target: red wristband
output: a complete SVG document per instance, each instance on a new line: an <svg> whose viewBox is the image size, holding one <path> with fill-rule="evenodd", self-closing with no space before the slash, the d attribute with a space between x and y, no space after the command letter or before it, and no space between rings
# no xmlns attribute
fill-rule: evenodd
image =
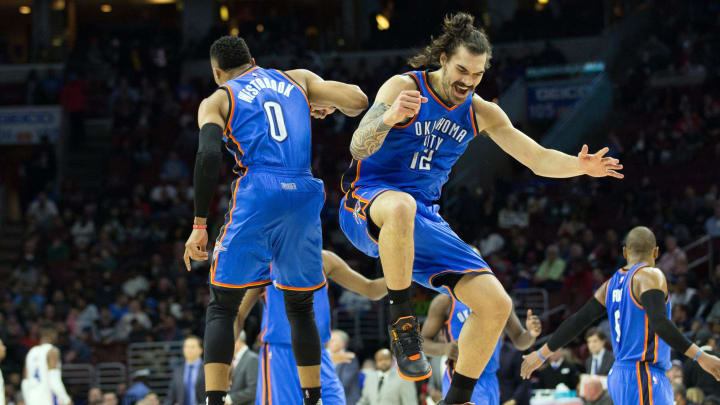
<svg viewBox="0 0 720 405"><path fill-rule="evenodd" d="M207 229L207 224L193 224L193 229Z"/></svg>

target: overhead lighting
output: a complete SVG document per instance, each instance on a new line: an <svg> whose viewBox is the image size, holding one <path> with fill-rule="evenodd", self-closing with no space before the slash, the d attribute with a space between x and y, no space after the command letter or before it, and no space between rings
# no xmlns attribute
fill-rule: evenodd
<svg viewBox="0 0 720 405"><path fill-rule="evenodd" d="M31 7L27 6L20 6L19 9L19 13L25 15L27 15L31 13Z"/></svg>
<svg viewBox="0 0 720 405"><path fill-rule="evenodd" d="M550 1L548 0L537 0L538 2L538 3L542 4L546 4Z"/></svg>
<svg viewBox="0 0 720 405"><path fill-rule="evenodd" d="M147 0L145 1L149 4L171 4L176 3L176 0Z"/></svg>
<svg viewBox="0 0 720 405"><path fill-rule="evenodd" d="M222 21L228 21L229 19L229 11L227 6L224 5L220 7L220 17Z"/></svg>
<svg viewBox="0 0 720 405"><path fill-rule="evenodd" d="M54 0L52 4L52 9L56 11L60 11L65 9L65 0Z"/></svg>
<svg viewBox="0 0 720 405"><path fill-rule="evenodd" d="M56 47L60 47L62 44L62 38L60 37L56 37L52 39L52 45Z"/></svg>
<svg viewBox="0 0 720 405"><path fill-rule="evenodd" d="M233 27L230 31L230 35L233 36L238 36L239 34L239 29L237 27Z"/></svg>
<svg viewBox="0 0 720 405"><path fill-rule="evenodd" d="M258 24L256 27L257 32L262 33L264 30L264 25L262 24Z"/></svg>
<svg viewBox="0 0 720 405"><path fill-rule="evenodd" d="M388 19L382 14L377 14L376 18L377 26L378 30L385 30L389 29L390 24Z"/></svg>
<svg viewBox="0 0 720 405"><path fill-rule="evenodd" d="M100 6L100 10L104 13L110 13L112 10L112 6L108 4L104 4Z"/></svg>

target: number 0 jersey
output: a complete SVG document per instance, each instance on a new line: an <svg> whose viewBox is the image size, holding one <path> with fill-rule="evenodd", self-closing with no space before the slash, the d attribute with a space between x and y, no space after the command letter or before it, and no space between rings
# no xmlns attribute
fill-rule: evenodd
<svg viewBox="0 0 720 405"><path fill-rule="evenodd" d="M220 87L229 92L230 106L227 125L222 135L227 148L234 156L236 163L235 173L242 174L254 165L293 169L309 170L311 163L311 129L309 103L303 88L286 74L278 70L254 66L239 76L225 83Z"/></svg>
<svg viewBox="0 0 720 405"><path fill-rule="evenodd" d="M442 186L447 182L452 167L465 150L468 144L477 134L477 127L472 106L473 93L469 94L465 101L461 104L449 107L442 102L429 83L428 73L424 71L412 71L405 74L414 79L419 91L429 100L422 105L418 114L408 123L393 127L389 132L379 150L370 156L359 161L353 160L350 167L343 177L343 189L345 193L352 188L363 186L392 186L410 194L418 200L428 203L440 199Z"/></svg>
<svg viewBox="0 0 720 405"><path fill-rule="evenodd" d="M650 325L647 315L632 290L632 278L639 269L648 266L642 263L633 266L628 270L620 269L614 274L607 285L606 298L606 306L611 327L611 335L613 350L616 361L627 362L644 362L651 363L656 367L666 370L670 368L670 347L654 333ZM666 306L668 319L671 314L671 305L668 298Z"/></svg>

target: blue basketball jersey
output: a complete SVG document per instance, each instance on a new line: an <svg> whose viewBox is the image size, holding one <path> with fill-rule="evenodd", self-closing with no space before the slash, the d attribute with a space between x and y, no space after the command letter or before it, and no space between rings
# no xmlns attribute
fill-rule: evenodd
<svg viewBox="0 0 720 405"><path fill-rule="evenodd" d="M272 285L265 287L265 304L263 310L261 340L268 343L275 344L292 344L290 325L286 317L283 291ZM315 319L321 340L323 344L330 340L331 330L331 318L329 301L327 289L327 285L314 292L314 305Z"/></svg>
<svg viewBox="0 0 720 405"><path fill-rule="evenodd" d="M405 74L415 80L418 90L429 100L422 105L418 114L408 123L393 127L387 135L380 149L370 156L359 161L353 160L350 167L343 177L343 187L344 193L355 187L384 185L392 186L410 194L418 200L425 202L430 202L440 199L442 186L447 182L452 167L465 150L468 144L477 134L477 127L472 106L472 92L462 104L447 108L429 84L428 72L422 71L412 71Z"/></svg>
<svg viewBox="0 0 720 405"><path fill-rule="evenodd" d="M446 343L459 339L460 332L464 324L471 312L470 308L453 297L453 305L448 319L445 324L444 331ZM501 348L501 341L499 341L495 348L493 353L484 370L483 369L483 374L487 373L492 374L496 373L499 368L499 360ZM451 370L454 366L450 360L447 367Z"/></svg>
<svg viewBox="0 0 720 405"><path fill-rule="evenodd" d="M230 107L227 125L222 136L227 148L234 156L236 162L235 173L243 174L254 165L307 170L311 167L311 131L309 102L302 87L281 71L254 66L243 74L223 84L222 87L228 91L230 96Z"/></svg>
<svg viewBox="0 0 720 405"><path fill-rule="evenodd" d="M629 362L644 362L651 363L656 367L666 370L670 368L670 347L656 335L650 326L647 315L632 291L632 278L639 269L648 266L642 263L633 266L628 270L620 269L614 274L607 285L606 298L606 306L611 327L611 335L613 350L616 361ZM671 306L669 299L666 305L668 318L670 318Z"/></svg>

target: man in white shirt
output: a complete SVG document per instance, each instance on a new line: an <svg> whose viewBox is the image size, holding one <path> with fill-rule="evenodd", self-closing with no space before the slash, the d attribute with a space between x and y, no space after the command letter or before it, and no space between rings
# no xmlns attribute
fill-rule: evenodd
<svg viewBox="0 0 720 405"><path fill-rule="evenodd" d="M396 369L393 368L393 358L391 352L387 349L381 349L375 354L376 370L368 372L364 385L361 398L356 405L416 405L418 402L415 384L414 382L405 380L400 377Z"/></svg>
<svg viewBox="0 0 720 405"><path fill-rule="evenodd" d="M590 328L586 334L586 341L591 355L586 361L586 370L588 374L595 375L608 375L609 372L614 362L614 358L613 353L605 348L607 340L605 333L598 328Z"/></svg>

